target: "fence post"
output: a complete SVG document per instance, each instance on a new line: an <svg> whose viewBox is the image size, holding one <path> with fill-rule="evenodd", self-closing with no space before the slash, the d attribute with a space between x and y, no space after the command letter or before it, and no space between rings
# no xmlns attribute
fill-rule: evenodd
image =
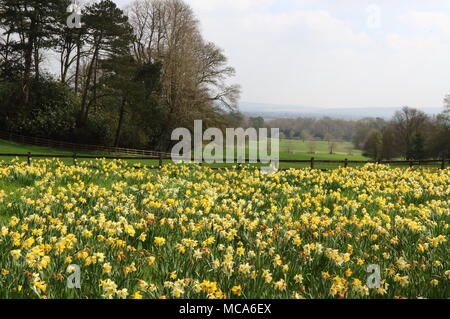
<svg viewBox="0 0 450 319"><path fill-rule="evenodd" d="M445 159L442 159L441 168L443 171L445 168Z"/></svg>
<svg viewBox="0 0 450 319"><path fill-rule="evenodd" d="M159 154L159 166L162 167L163 163L162 154Z"/></svg>
<svg viewBox="0 0 450 319"><path fill-rule="evenodd" d="M348 166L348 160L346 157L345 160L344 167L347 168Z"/></svg>
<svg viewBox="0 0 450 319"><path fill-rule="evenodd" d="M73 155L73 165L76 166L77 166L77 161L76 163L77 155L75 152Z"/></svg>
<svg viewBox="0 0 450 319"><path fill-rule="evenodd" d="M412 168L413 166L413 161L409 161L409 167Z"/></svg>
<svg viewBox="0 0 450 319"><path fill-rule="evenodd" d="M315 167L314 162L315 160L313 156L311 159L311 169L314 169L314 165Z"/></svg>
<svg viewBox="0 0 450 319"><path fill-rule="evenodd" d="M31 154L32 153L28 152L27 157L27 163L29 167L31 164Z"/></svg>

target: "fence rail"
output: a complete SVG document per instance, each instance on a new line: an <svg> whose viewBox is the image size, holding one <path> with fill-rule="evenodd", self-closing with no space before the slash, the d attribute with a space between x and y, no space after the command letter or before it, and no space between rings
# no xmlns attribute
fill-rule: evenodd
<svg viewBox="0 0 450 319"><path fill-rule="evenodd" d="M5 157L26 157L28 164L31 164L31 158L53 158L72 159L75 165L77 159L101 159L124 160L159 160L159 166L163 166L163 160L172 160L174 159L183 160L183 157L171 157L170 154L160 152L158 156L117 156L87 155L69 154L55 155L51 154L11 153L0 153L0 158ZM434 160L398 160L376 161L361 161L344 159L346 160L317 160L313 157L308 160L279 160L280 163L308 163L310 168L314 169L316 165L321 163L328 164L343 164L344 167L348 167L351 164L367 164L371 163L408 165L410 167L436 164L440 166L441 169L445 169L447 164L450 164L450 159ZM207 159L199 163L203 164L208 161ZM242 162L246 163L252 163L247 160ZM265 164L261 162L256 162L260 164Z"/></svg>
<svg viewBox="0 0 450 319"><path fill-rule="evenodd" d="M57 148L71 151L73 154L60 155L42 154L0 154L0 157L27 157L29 163L32 157L37 158L72 158L75 164L76 159L94 159L98 158L130 160L159 160L161 166L163 160L172 160L172 154L164 152L160 152L148 150L113 147L95 145L81 144L57 141L43 138L25 136L9 132L0 131L0 139L2 139L24 144L47 147ZM366 164L371 163L408 165L409 167L433 164L438 164L443 170L449 162L450 164L450 159L432 160L393 160L379 161L341 160L316 160L313 156L310 160L279 160L280 163L308 163L311 168L314 168L316 164L343 164L344 167L348 167L351 164ZM130 156L94 155L79 155L80 152L98 152L112 154L124 154ZM244 162L249 164L249 161Z"/></svg>
<svg viewBox="0 0 450 319"><path fill-rule="evenodd" d="M85 144L80 144L68 142L64 142L47 139L43 138L35 137L30 137L8 132L0 131L0 139L6 140L23 144L45 147L49 147L72 151L75 152L98 152L111 153L131 155L140 156L154 156L158 157L161 155L166 156L170 156L170 153L159 152L155 151L147 150L105 146Z"/></svg>

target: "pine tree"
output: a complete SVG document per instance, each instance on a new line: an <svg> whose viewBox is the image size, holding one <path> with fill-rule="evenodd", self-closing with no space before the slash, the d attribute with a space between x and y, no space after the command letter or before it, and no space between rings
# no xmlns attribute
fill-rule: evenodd
<svg viewBox="0 0 450 319"><path fill-rule="evenodd" d="M426 155L425 152L425 141L421 133L417 132L415 135L412 142L412 147L410 155L410 158L417 160L419 160L424 159Z"/></svg>
<svg viewBox="0 0 450 319"><path fill-rule="evenodd" d="M80 65L82 54L82 49L84 45L84 41L86 36L86 30L82 24L81 28L70 28L67 24L67 8L72 2L72 0L61 0L58 9L55 13L57 23L55 26L55 44L54 49L59 54L60 64L60 75L59 80L64 84L68 84L69 80L69 72L72 66L75 64L75 74L73 75L74 79L75 93L79 92L78 91Z"/></svg>
<svg viewBox="0 0 450 319"><path fill-rule="evenodd" d="M124 15L123 11L118 8L115 3L110 0L102 0L101 2L93 4L87 7L83 16L83 21L85 24L87 36L85 41L90 47L91 53L83 91L80 111L78 125L82 126L87 123L90 107L97 101L97 72L100 60L103 58L115 55L127 54L130 48L133 31L128 22L128 18ZM87 95L91 93L90 97Z"/></svg>
<svg viewBox="0 0 450 319"><path fill-rule="evenodd" d="M119 146L122 133L126 117L132 120L132 125L136 131L140 131L144 127L148 126L148 118L146 115L157 104L161 86L160 84L161 64L157 63L149 63L139 64L133 56L128 55L117 55L101 61L100 68L102 75L101 83L103 95L107 90L107 95L114 97L114 101L120 101L117 106L118 112L118 118L117 125L114 136L114 145Z"/></svg>
<svg viewBox="0 0 450 319"><path fill-rule="evenodd" d="M21 77L23 88L23 102L28 105L32 81L33 71L36 79L39 79L40 73L40 68L41 54L43 50L51 48L54 44L55 38L55 27L57 24L55 12L61 4L61 0L48 0L44 1L38 0L2 0L0 3L0 27L3 31L3 35L8 39L8 48L15 51L16 55L22 57L20 62L23 66L21 70ZM12 56L15 53L11 52Z"/></svg>

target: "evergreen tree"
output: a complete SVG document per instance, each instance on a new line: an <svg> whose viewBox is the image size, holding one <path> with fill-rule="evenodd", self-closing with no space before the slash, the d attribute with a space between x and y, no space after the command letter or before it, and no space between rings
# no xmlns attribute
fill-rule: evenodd
<svg viewBox="0 0 450 319"><path fill-rule="evenodd" d="M33 70L36 81L40 75L40 68L41 54L43 50L53 47L55 39L56 12L60 6L62 0L2 0L0 3L0 27L3 31L3 36L7 38L7 50L11 50L10 56L21 57L21 77L23 88L23 101L26 106L29 101Z"/></svg>
<svg viewBox="0 0 450 319"><path fill-rule="evenodd" d="M110 0L102 0L101 2L93 4L87 7L83 16L83 20L85 24L87 36L86 37L86 42L90 47L91 54L83 89L80 114L79 113L78 125L82 127L87 122L90 108L97 102L97 78L99 62L102 58L117 55L123 55L129 52L133 33L132 28L128 22L128 18L124 15L123 11L118 8L115 3Z"/></svg>
<svg viewBox="0 0 450 319"><path fill-rule="evenodd" d="M412 146L410 154L410 158L418 160L424 159L426 155L425 152L425 141L421 133L417 132L419 133L416 133L413 139Z"/></svg>
<svg viewBox="0 0 450 319"><path fill-rule="evenodd" d="M158 102L158 95L160 88L160 81L161 65L158 63L154 64L148 63L141 65L130 55L124 55L120 56L114 56L109 59L102 61L100 67L103 74L101 82L103 88L102 95L106 90L116 103L118 114L117 126L114 135L114 145L119 146L127 114L131 122L128 126L133 128L134 132L141 131L149 126L149 118L155 115L153 111ZM146 133L150 136L150 131Z"/></svg>

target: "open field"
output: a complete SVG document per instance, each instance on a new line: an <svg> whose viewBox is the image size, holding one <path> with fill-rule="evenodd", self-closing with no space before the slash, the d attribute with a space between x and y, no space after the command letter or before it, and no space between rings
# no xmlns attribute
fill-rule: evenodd
<svg viewBox="0 0 450 319"><path fill-rule="evenodd" d="M93 161L76 166L66 166L61 161L34 161L30 167L21 162L0 169L0 272L0 298L401 298L450 298L449 224L450 220L450 170L406 169L392 169L383 165L368 165L360 169L347 168L326 172L315 170L291 170L265 176L257 170L212 170L206 167L190 166L165 166L160 170L134 169L119 161ZM66 283L74 264L80 267L81 289L69 289ZM368 265L380 268L379 288L367 288Z"/></svg>
<svg viewBox="0 0 450 319"><path fill-rule="evenodd" d="M294 152L285 152L283 146L286 140L280 140L280 151L279 155L281 160L303 160L310 161L313 156L316 161L329 161L343 161L347 159L350 161L369 161L369 158L362 156L360 150L351 150L352 155L346 155L339 152L335 154L319 153L312 154L306 153L302 153L301 148L302 141L289 141L289 143L294 142L299 144L298 151ZM12 142L0 140L0 153L10 153L25 154L29 152L32 154L64 155L72 155L73 152L45 147L24 145ZM126 159L128 164L156 167L159 165L159 160ZM344 163L315 163L315 168L322 169L335 169L340 167L344 167ZM296 168L306 168L310 167L310 163L282 163L279 164L281 169ZM128 156L121 154L115 154L92 152L94 153L78 152L77 156L95 156L99 158L107 156ZM205 166L216 168L221 167L227 167L229 168L236 167L236 163L220 163L206 164L205 162ZM338 146L337 150L343 150L351 147L351 143L343 142L341 146ZM0 166L3 160L4 163L12 161L14 157L0 157ZM420 164L430 168L439 168L442 164L424 164ZM69 158L62 158L61 161L68 165L73 163L73 159ZM348 167L360 167L364 164L358 163L349 163ZM259 167L263 164L248 164L243 164L244 167ZM408 164L402 163L400 164L390 164L394 167L408 167ZM77 163L87 162L91 159L78 158ZM250 147L246 146L244 155L248 158ZM317 141L318 145L322 144L324 148L329 143ZM173 163L169 160L164 160L163 163L165 165ZM20 161L26 161L26 157L21 157ZM226 149L224 149L224 154L226 153Z"/></svg>
<svg viewBox="0 0 450 319"><path fill-rule="evenodd" d="M344 160L344 159L365 161L369 159L361 155L361 151L357 150L351 150L352 155L344 154L344 150L351 148L351 143L337 143L338 147L336 149L337 154L327 154L327 142L316 141L317 147L317 151L322 153L308 154L306 148L305 143L297 140L291 141L280 139L280 159L291 160L309 160L313 157L318 160ZM66 155L71 155L73 152L51 148L25 145L7 141L0 140L0 153L18 153L25 154L29 152L33 154ZM280 168L299 168L308 167L308 163L281 163ZM133 164L139 163L143 165L158 165L158 160L127 160L128 163ZM320 168L338 168L339 164L318 164ZM77 155L97 155L100 157L111 154L105 154L81 152ZM207 166L216 167L231 167L235 164L225 164L212 164ZM10 161L13 157L1 157L0 161ZM286 144L295 144L295 148L290 147L288 153ZM67 164L73 163L71 159L61 159ZM246 156L248 156L248 145L246 148ZM171 161L164 161L165 165ZM83 161L81 158L77 161Z"/></svg>
<svg viewBox="0 0 450 319"><path fill-rule="evenodd" d="M3 140L0 139L0 153L8 154L12 153L21 154L25 154L29 152L32 154L65 155L71 155L75 152L47 147L27 145L17 143ZM157 165L159 161L153 160L129 160L129 164L140 163L143 165ZM110 155L112 154L107 154L83 152L77 152L77 155L83 156L84 155L88 156L97 155L100 157ZM13 160L13 157L0 157L0 161L9 161ZM61 161L67 164L73 163L72 159L62 159ZM26 158L21 158L22 161L26 161ZM79 162L83 162L83 159L78 159Z"/></svg>
<svg viewBox="0 0 450 319"><path fill-rule="evenodd" d="M330 147L327 141L305 141L298 140L280 139L280 151L288 153L310 153L309 145L313 144L314 148L314 152L321 154L330 154ZM349 142L334 142L333 153L350 156L355 155L361 155L361 151L355 150L353 145Z"/></svg>
<svg viewBox="0 0 450 319"><path fill-rule="evenodd" d="M59 155L70 155L74 152L47 147L28 145L21 144L13 142L2 140L0 138L0 153L10 154L9 153L25 154L29 152L33 154L38 154ZM8 157L4 157L0 159L1 160L10 160L13 158ZM79 155L91 155L90 153L80 152Z"/></svg>
<svg viewBox="0 0 450 319"><path fill-rule="evenodd" d="M334 142L333 154L330 154L329 142L323 141L308 141L304 142L300 140L279 139L279 150L281 159L309 159L314 156L318 159L343 159L347 158L353 160L366 160L369 158L362 156L362 150L355 150L351 142ZM257 149L257 142L246 142L246 155L249 149ZM309 144L314 144L314 151L310 153ZM271 145L270 138L269 141L263 141L267 144Z"/></svg>

